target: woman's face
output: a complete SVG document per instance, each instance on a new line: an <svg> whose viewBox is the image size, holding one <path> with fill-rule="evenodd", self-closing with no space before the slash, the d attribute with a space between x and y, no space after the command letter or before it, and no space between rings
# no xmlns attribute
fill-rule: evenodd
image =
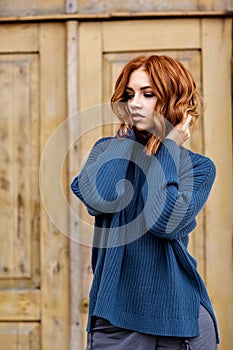
<svg viewBox="0 0 233 350"><path fill-rule="evenodd" d="M156 101L157 99L152 89L151 81L147 73L142 67L133 71L130 76L126 89L126 94L128 107L130 111L132 119L134 124L138 130L145 130L149 132L153 132L154 126L153 118Z"/></svg>

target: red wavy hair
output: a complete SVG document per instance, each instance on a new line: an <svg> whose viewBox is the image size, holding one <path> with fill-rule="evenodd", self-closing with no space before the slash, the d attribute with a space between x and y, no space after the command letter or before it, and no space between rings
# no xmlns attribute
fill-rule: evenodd
<svg viewBox="0 0 233 350"><path fill-rule="evenodd" d="M153 92L157 98L154 112L154 118L155 132L149 137L146 146L147 154L156 153L161 142L171 129L174 126L180 123L184 117L185 113L191 114L193 118L194 123L200 115L197 110L198 104L198 95L195 82L189 70L180 62L166 55L153 55L148 57L144 56L137 56L126 64L115 83L115 89L111 100L111 104L113 111L120 120L120 126L117 133L120 137L129 135L132 128L133 124L127 104L127 99L126 88L131 74L135 69L143 68L147 73L151 81Z"/></svg>

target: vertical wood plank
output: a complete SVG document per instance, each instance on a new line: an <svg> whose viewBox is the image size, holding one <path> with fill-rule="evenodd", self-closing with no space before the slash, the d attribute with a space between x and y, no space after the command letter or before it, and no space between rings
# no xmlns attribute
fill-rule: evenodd
<svg viewBox="0 0 233 350"><path fill-rule="evenodd" d="M221 349L231 349L232 345L231 335L233 327L232 322L232 297L233 293L232 268L232 234L231 230L232 214L232 157L231 132L232 128L231 121L231 81L230 77L231 57L231 19L211 19L202 19L203 29L202 28L203 51L203 74L204 96L207 107L204 120L204 128L205 150L206 154L212 158L216 164L217 168L217 178L211 196L206 207L207 257L207 285L211 295L216 311L218 317L222 340Z"/></svg>
<svg viewBox="0 0 233 350"><path fill-rule="evenodd" d="M69 177L70 183L77 173L77 168L79 157L79 149L76 143L70 143L78 137L79 133L78 104L78 22L74 21L70 21L66 23L67 39L67 103L69 123L69 138L70 142L69 161ZM82 278L81 274L80 241L80 230L79 223L73 214L69 216L70 236L70 350L78 350L82 341L81 336L81 312L80 308L81 302L81 282ZM72 207L76 207L76 211L79 212L79 203L75 197L69 192L69 202Z"/></svg>
<svg viewBox="0 0 233 350"><path fill-rule="evenodd" d="M50 221L49 214L45 212L46 207L41 210L41 262L42 278L41 293L42 307L41 323L42 343L41 345L43 350L49 350L53 349L62 350L69 348L69 241L55 225L58 218L62 220L63 226L68 228L68 216L67 209L61 200L59 191L51 191L51 181L55 181L60 175L61 169L58 169L57 159L56 154L65 150L67 146L67 140L65 132L51 157L49 164L46 164L42 170L43 179L42 180L46 191L49 207L54 209L53 214L54 224ZM41 76L41 154L43 154L43 150L51 135L58 126L66 117L66 47L65 42L66 36L65 25L60 23L46 23L40 25L40 46L41 62L40 66Z"/></svg>
<svg viewBox="0 0 233 350"><path fill-rule="evenodd" d="M15 100L15 109L12 122L13 126L12 145L12 149L14 154L13 171L13 182L16 186L14 202L15 213L17 218L14 222L18 224L14 228L15 237L13 243L13 248L16 244L18 253L13 255L14 275L19 276L25 269L26 276L29 277L31 268L31 234L30 229L31 223L27 220L27 216L31 217L30 213L31 209L30 197L31 183L30 185L31 168L30 170L31 157L30 150L31 146L30 142L31 136L29 104L30 106L30 86L29 82L30 78L29 68L30 68L29 62L20 62L14 66L14 78L15 90L18 96ZM29 262L29 266L25 266L25 262ZM18 249L21 247L26 249ZM25 179L29 179L26 182ZM20 133L18 132L20 128Z"/></svg>
<svg viewBox="0 0 233 350"><path fill-rule="evenodd" d="M124 63L127 64L127 58L129 54L123 54L120 60L120 54L104 54L103 57L103 102L109 105L114 89L115 82L123 67ZM114 136L119 125L119 121L115 114L106 108L105 109L103 115L103 136Z"/></svg>
<svg viewBox="0 0 233 350"><path fill-rule="evenodd" d="M98 138L102 137L102 123L103 123L100 106L102 102L102 23L80 23L79 30L79 43L80 47L79 56L79 88L80 94L79 98L80 116L79 130L81 135L80 140L80 155L79 159L81 163L86 155ZM82 281L81 298L88 298L88 295L92 279L92 275L90 267L91 257L91 248L87 245L80 246L82 274ZM81 225L80 230L82 236L92 236L93 232L93 223L82 204L80 206L80 211L81 219L85 222L90 222L90 232L87 232L86 225ZM84 311L82 314L82 327L83 331L82 338L82 349L84 348L86 341L86 335L85 328L87 319L87 315ZM93 128L94 124L97 126Z"/></svg>

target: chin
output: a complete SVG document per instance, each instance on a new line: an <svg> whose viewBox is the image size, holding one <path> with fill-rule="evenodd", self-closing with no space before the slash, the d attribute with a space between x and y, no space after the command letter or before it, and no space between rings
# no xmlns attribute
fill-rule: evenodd
<svg viewBox="0 0 233 350"><path fill-rule="evenodd" d="M139 131L147 131L145 127L142 125L138 124L134 126L137 127L135 128Z"/></svg>
<svg viewBox="0 0 233 350"><path fill-rule="evenodd" d="M140 125L135 125L135 126L138 131L151 134L152 132L150 128L146 128L145 126L138 124Z"/></svg>

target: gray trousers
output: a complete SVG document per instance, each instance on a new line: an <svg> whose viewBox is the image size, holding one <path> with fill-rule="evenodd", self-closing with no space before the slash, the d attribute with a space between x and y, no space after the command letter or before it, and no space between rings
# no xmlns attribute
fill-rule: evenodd
<svg viewBox="0 0 233 350"><path fill-rule="evenodd" d="M204 307L200 305L199 320L199 328L200 334L198 337L186 339L186 338L156 336L144 334L116 327L110 324L108 321L101 318L96 318L90 333L88 333L87 344L86 350L159 350L163 349L176 350L216 350L218 347L216 343L216 335L212 318Z"/></svg>

